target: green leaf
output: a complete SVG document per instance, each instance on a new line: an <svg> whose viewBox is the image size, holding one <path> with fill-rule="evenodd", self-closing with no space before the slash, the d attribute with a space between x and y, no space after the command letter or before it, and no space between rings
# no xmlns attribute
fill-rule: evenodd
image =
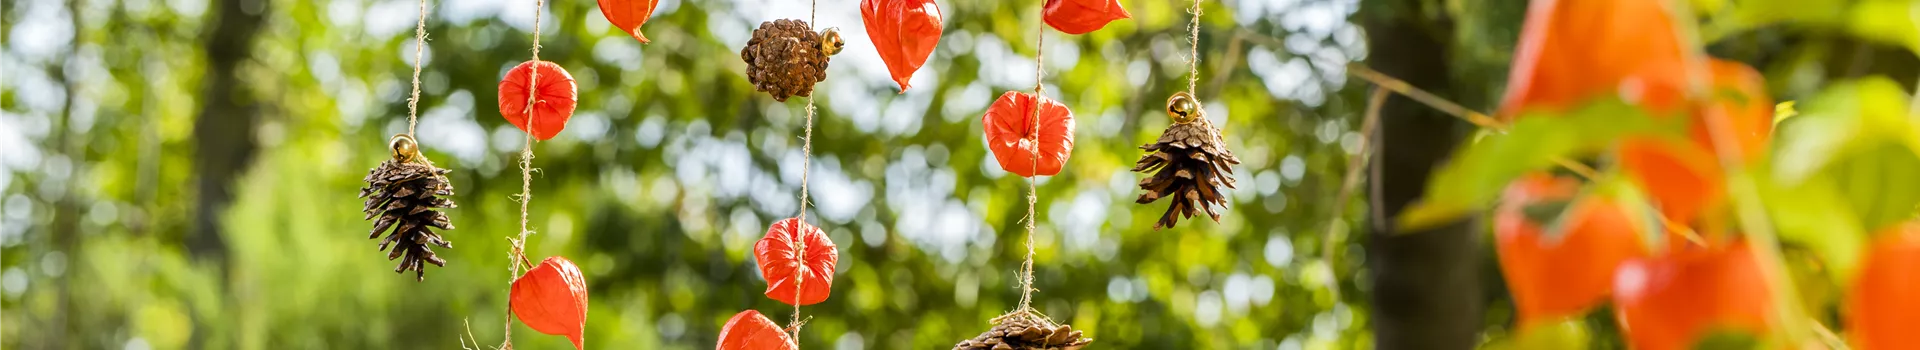
<svg viewBox="0 0 1920 350"><path fill-rule="evenodd" d="M1896 83L1882 78L1871 78L1836 86L1808 101L1804 115L1782 124L1777 150L1771 162L1774 176L1785 188L1817 181L1828 181L1852 213L1857 224L1867 232L1912 218L1916 206L1920 203L1920 159L1920 124L1910 117L1907 109L1908 97Z"/></svg>
<svg viewBox="0 0 1920 350"><path fill-rule="evenodd" d="M1845 6L1827 5L1810 6L1802 0L1745 0L1735 2L1730 10L1708 7L1699 7L1700 13L1707 14L1725 14L1713 16L1712 20L1702 26L1702 36L1708 43L1731 35L1780 22L1791 22L1796 24L1821 27L1836 27L1845 24L1847 12Z"/></svg>
<svg viewBox="0 0 1920 350"><path fill-rule="evenodd" d="M1591 332L1580 319L1568 319L1562 321L1523 329L1514 336L1513 343L1517 349L1578 349L1587 347L1592 337Z"/></svg>
<svg viewBox="0 0 1920 350"><path fill-rule="evenodd" d="M1762 340L1750 333L1730 330L1716 330L1701 338L1692 348L1696 350L1748 350L1761 348Z"/></svg>
<svg viewBox="0 0 1920 350"><path fill-rule="evenodd" d="M1795 107L1796 101L1785 101L1776 104L1773 125L1777 128L1781 122L1798 115L1798 111Z"/></svg>
<svg viewBox="0 0 1920 350"><path fill-rule="evenodd" d="M1559 219L1561 215L1572 203L1570 200L1551 200L1538 203L1533 203L1525 205L1521 208L1522 214L1530 221L1538 223L1550 223Z"/></svg>
<svg viewBox="0 0 1920 350"><path fill-rule="evenodd" d="M1864 250L1866 233L1847 201L1829 180L1818 179L1793 186L1783 186L1762 176L1758 179L1762 200L1782 242L1807 247L1830 272L1826 274L1837 285L1846 286L1857 272L1860 257Z"/></svg>
<svg viewBox="0 0 1920 350"><path fill-rule="evenodd" d="M1677 135L1682 125L1676 122L1682 118L1671 118L1665 121L1658 120L1637 107L1613 100L1594 103L1567 114L1548 114L1536 113L1525 115L1504 134L1490 134L1478 142L1468 144L1456 151L1453 159L1442 167L1430 178L1425 196L1401 214L1397 221L1403 233L1445 224L1486 208L1511 181L1527 172L1552 167L1556 159L1570 159L1580 155L1595 153L1606 148L1623 137L1635 135Z"/></svg>
<svg viewBox="0 0 1920 350"><path fill-rule="evenodd" d="M1851 154L1830 165L1822 175L1831 179L1844 194L1847 201L1855 211L1862 226L1871 232L1911 219L1916 205L1920 205L1920 171L1920 157L1904 148L1890 144L1882 144L1875 148Z"/></svg>
<svg viewBox="0 0 1920 350"><path fill-rule="evenodd" d="M1871 0L1858 3L1849 10L1847 25L1848 30L1857 36L1903 47L1920 54L1920 26L1916 26L1915 13L1920 10L1920 3L1903 0Z"/></svg>

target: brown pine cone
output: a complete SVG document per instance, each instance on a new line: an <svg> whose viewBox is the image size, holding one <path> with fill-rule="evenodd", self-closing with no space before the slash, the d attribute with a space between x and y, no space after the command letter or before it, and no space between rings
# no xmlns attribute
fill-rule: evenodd
<svg viewBox="0 0 1920 350"><path fill-rule="evenodd" d="M429 228L449 230L454 228L445 214L435 209L457 207L450 199L438 197L453 195L453 189L445 176L449 171L421 162L407 161L412 158L396 155L398 159L385 161L371 171L364 180L368 185L362 188L359 196L366 199L363 211L368 219L376 219L368 239L377 238L384 232L391 232L378 246L383 251L392 246L388 260L402 259L393 271L399 273L409 270L416 271L416 280L424 280L424 264L429 263L444 267L446 261L436 256L429 244L451 249L451 243Z"/></svg>
<svg viewBox="0 0 1920 350"><path fill-rule="evenodd" d="M1226 197L1219 187L1236 188L1231 166L1241 162L1223 144L1218 129L1212 127L1194 101L1183 92L1169 100L1169 113L1177 122L1167 128L1156 142L1140 146L1149 153L1139 159L1132 171L1154 174L1139 181L1140 188L1146 191L1137 198L1136 203L1147 204L1166 197L1173 197L1168 209L1154 226L1155 230L1172 227L1182 218L1190 218L1197 214L1195 207L1202 209L1217 223L1221 215L1213 206L1226 207Z"/></svg>
<svg viewBox="0 0 1920 350"><path fill-rule="evenodd" d="M1092 339L1083 337L1083 332L1075 330L1069 325L1050 326L1033 318L1027 317L1007 317L1000 323L975 338L963 341L955 345L954 350L1075 350L1080 349L1091 343Z"/></svg>
<svg viewBox="0 0 1920 350"><path fill-rule="evenodd" d="M741 56L747 65L747 77L757 90L767 92L777 100L783 102L793 96L809 97L816 83L824 80L830 56L839 50L839 36L831 30L823 34L814 32L805 21L791 19L781 19L764 23L753 32L750 40L741 51Z"/></svg>

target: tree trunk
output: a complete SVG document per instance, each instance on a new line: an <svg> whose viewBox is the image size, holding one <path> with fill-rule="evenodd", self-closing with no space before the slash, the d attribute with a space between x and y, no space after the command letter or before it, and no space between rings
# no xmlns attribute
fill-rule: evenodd
<svg viewBox="0 0 1920 350"><path fill-rule="evenodd" d="M1379 152L1372 158L1370 203L1373 213L1368 237L1366 262L1372 284L1371 307L1376 346L1381 349L1471 349L1477 344L1484 306L1479 237L1467 222L1459 222L1430 230L1401 232L1391 221L1412 202L1422 196L1432 169L1442 162L1462 139L1461 121L1403 97L1393 96L1382 107L1378 132ZM1434 3L1416 0L1378 0L1362 5L1372 68L1445 97L1452 96L1447 60L1452 23L1426 20L1425 15L1445 11L1422 7Z"/></svg>
<svg viewBox="0 0 1920 350"><path fill-rule="evenodd" d="M253 132L259 108L255 104L259 99L244 81L238 77L240 66L250 56L255 34L262 29L267 9L267 0L220 0L212 3L215 24L206 28L207 71L202 95L203 107L194 125L194 136L197 152L194 165L198 190L194 226L186 242L188 250L194 257L224 264L227 246L222 237L219 218L233 198L232 184L251 162L256 148Z"/></svg>

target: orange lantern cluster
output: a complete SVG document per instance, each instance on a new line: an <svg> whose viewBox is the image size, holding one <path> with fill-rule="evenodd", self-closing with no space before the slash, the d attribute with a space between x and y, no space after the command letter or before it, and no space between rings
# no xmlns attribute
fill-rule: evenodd
<svg viewBox="0 0 1920 350"><path fill-rule="evenodd" d="M1614 156L1626 177L1644 189L1651 203L1631 203L1597 194L1577 195L1579 184L1573 179L1544 174L1527 175L1511 185L1495 215L1496 248L1519 314L1522 330L1583 314L1610 300L1628 343L1639 349L1687 349L1716 329L1764 333L1773 322L1773 304L1752 249L1744 241L1711 235L1697 244L1677 237L1675 232L1693 232L1696 224L1726 219L1725 157L1748 162L1763 151L1771 131L1773 106L1760 74L1744 64L1706 57L1686 48L1674 26L1675 15L1662 0L1550 0L1531 3L1499 114L1506 121L1540 112L1564 112L1594 101L1615 98L1639 106L1659 118L1685 117L1690 130L1683 141L1641 136L1622 140ZM1534 216L1530 208L1554 209L1551 217ZM1729 148L1714 144L1719 136L1732 136ZM1732 131L1730 135L1712 135L1714 127Z"/></svg>

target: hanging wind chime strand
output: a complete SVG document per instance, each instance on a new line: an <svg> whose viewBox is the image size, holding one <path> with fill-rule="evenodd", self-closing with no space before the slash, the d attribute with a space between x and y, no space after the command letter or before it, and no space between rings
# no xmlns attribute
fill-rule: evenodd
<svg viewBox="0 0 1920 350"><path fill-rule="evenodd" d="M1173 121L1156 141L1139 147L1146 153L1137 162L1131 171L1150 174L1138 183L1143 192L1136 200L1136 204L1150 204L1165 198L1170 202L1161 218L1155 223L1154 230L1174 227L1182 218L1189 219L1202 213L1217 223L1229 202L1224 189L1236 188L1236 180L1233 176L1233 166L1241 163L1223 141L1221 129L1214 125L1197 96L1198 66L1200 62L1198 47L1202 0L1194 0L1188 11L1192 14L1188 29L1190 49L1187 59L1189 70L1187 90L1176 92L1168 98L1165 111Z"/></svg>
<svg viewBox="0 0 1920 350"><path fill-rule="evenodd" d="M420 152L420 145L414 135L417 127L420 86L419 76L424 68L423 58L427 4L425 0L420 0L411 91L408 101L407 131L391 136L388 143L391 158L370 170L358 196L366 199L362 207L366 220L375 220L368 239L379 238L384 232L388 236L378 244L379 250L388 251L387 259L400 261L393 271L400 274L410 270L415 272L417 281L423 281L426 263L444 267L446 262L432 250L431 245L449 249L452 243L433 230L453 230L454 225L441 209L457 207L453 200L445 197L453 195L453 187L446 177L450 170L438 168Z"/></svg>
<svg viewBox="0 0 1920 350"><path fill-rule="evenodd" d="M799 224L795 229L800 229L806 225L807 209L809 205L808 188L810 171L813 122L816 112L814 97L810 93L807 98L803 147L802 182L800 200ZM803 294L802 284L806 278L794 278L795 299L794 310L788 326L794 346L798 348L802 323L799 296ZM794 258L797 267L805 267L806 245L806 239L794 239L796 247ZM812 0L810 4L809 25L817 25L817 0Z"/></svg>
<svg viewBox="0 0 1920 350"><path fill-rule="evenodd" d="M1022 220L1026 230L1026 253L1017 275L1020 292L1019 302L1015 308L990 320L991 327L973 338L960 341L953 350L1009 350L1078 349L1094 341L1070 325L1056 322L1034 307L1035 269L1037 253L1039 176L1056 176L1063 170L1072 146L1073 124L1071 111L1067 107L1045 97L1045 38L1049 27L1068 34L1085 34L1085 22L1075 22L1075 11L1090 11L1086 9L1072 9L1050 14L1049 1L1042 1L1039 19L1042 23L1034 38L1034 84L1031 94L1008 90L993 104L982 118L991 151L1001 167L1011 173L1027 178L1027 210ZM1067 22L1056 22L1056 15L1068 15ZM1025 163L1017 158L1021 155L1030 156ZM1033 103L1032 107L1020 106L1024 103Z"/></svg>
<svg viewBox="0 0 1920 350"><path fill-rule="evenodd" d="M812 173L812 163L814 163L814 96L809 93L806 97L806 130L801 138L801 216L801 223L794 229L802 229L806 223L806 181L808 181L808 173ZM793 319L787 322L787 331L793 332L793 348L799 348L801 344L801 305L798 297L805 293L801 287L806 279L793 279ZM806 268L806 239L798 238L793 243L793 265ZM813 25L820 23L820 0L811 0L810 9L806 14L806 24Z"/></svg>
<svg viewBox="0 0 1920 350"><path fill-rule="evenodd" d="M532 168L531 163L533 156L533 145L535 141L535 125L532 112L539 91L538 87L539 69L529 69L528 92L526 134L525 142L521 151L519 165L522 176L522 190L516 199L520 204L520 230L517 239L510 239L509 263L510 281L517 280L520 275L520 265L528 263L524 256L524 244L531 232L529 228L529 210ZM541 34L540 23L545 0L535 0L531 53L531 61L538 65ZM509 302L509 312L505 313L502 350L512 350L511 331L512 319L511 302Z"/></svg>

